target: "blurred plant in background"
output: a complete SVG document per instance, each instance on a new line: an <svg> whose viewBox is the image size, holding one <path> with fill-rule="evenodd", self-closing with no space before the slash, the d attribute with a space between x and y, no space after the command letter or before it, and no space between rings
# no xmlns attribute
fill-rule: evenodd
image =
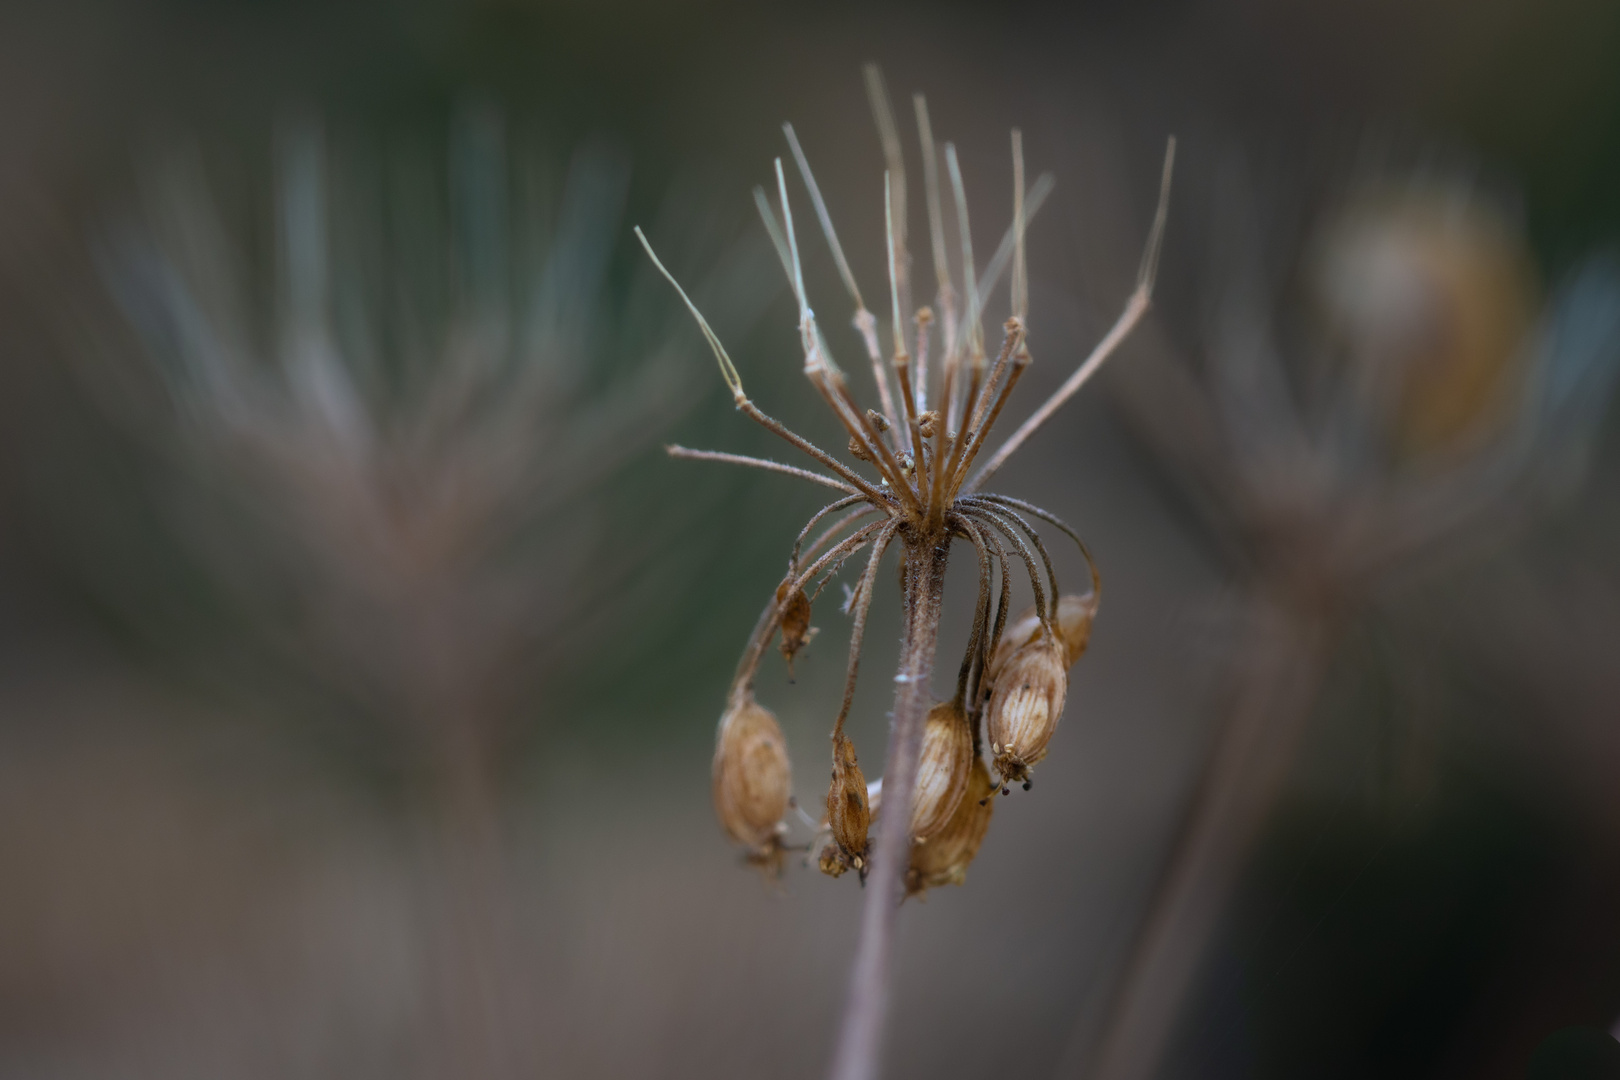
<svg viewBox="0 0 1620 1080"><path fill-rule="evenodd" d="M1503 547L1576 492L1620 368L1620 264L1605 254L1587 261L1542 305L1530 254L1510 214L1470 183L1445 174L1382 177L1353 185L1313 227L1259 210L1260 198L1241 169L1232 168L1218 184L1211 218L1213 266L1198 364L1179 357L1165 339L1120 381L1130 419L1196 512L1244 586L1228 643L1222 714L1172 848L1120 978L1095 1063L1106 1080L1144 1080L1156 1073L1237 878L1280 792L1345 632L1358 616L1425 571L1454 566L1461 553Z"/></svg>
<svg viewBox="0 0 1620 1080"><path fill-rule="evenodd" d="M232 229L229 211L259 186L211 184L200 148L168 149L142 171L137 211L110 227L98 244L98 267L133 336L106 325L84 359L89 385L183 480L164 494L170 525L269 652L338 704L333 710L377 731L427 813L428 990L442 1026L420 1036L445 1059L422 1062L430 1073L470 1077L522 1073L535 1064L522 979L535 976L511 955L500 821L503 762L537 727L557 724L559 671L599 646L628 611L622 594L650 557L650 521L671 528L670 505L638 505L635 530L612 527L602 482L682 411L687 379L667 324L669 306L639 268L625 287L610 279L628 182L628 164L606 145L586 146L561 171L534 141L509 140L502 114L488 103L467 103L453 118L447 154L328 140L314 118L287 118L275 134L272 227ZM719 269L699 276L698 292L727 315L762 303L746 249L728 247L702 205L673 199L660 217L688 257Z"/></svg>

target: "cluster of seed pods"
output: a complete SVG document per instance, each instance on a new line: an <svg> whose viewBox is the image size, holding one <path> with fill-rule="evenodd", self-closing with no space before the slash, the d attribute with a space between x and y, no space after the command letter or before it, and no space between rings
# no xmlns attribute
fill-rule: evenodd
<svg viewBox="0 0 1620 1080"><path fill-rule="evenodd" d="M1013 221L986 267L975 262L961 170L951 143L936 151L925 100L915 97L939 310L922 305L905 326L911 290L905 244L905 164L882 78L869 68L868 88L888 167L883 178L893 354L884 360L877 318L866 308L809 165L790 125L784 132L855 313L852 321L870 362L882 409L858 407L808 304L785 172L776 159L777 206L758 188L754 198L797 300L805 376L848 433L851 466L762 412L743 390L741 377L713 330L637 230L648 254L685 301L715 355L738 410L814 460L824 472L728 453L669 447L671 456L731 462L791 475L840 491L840 497L811 517L795 542L786 573L759 619L738 668L719 727L712 773L715 808L723 827L753 862L775 874L794 850L835 878L853 870L864 881L873 861L873 822L886 810L908 814L907 831L887 825L884 860L898 860L905 839L910 845L904 878L908 895L962 881L986 834L996 792L1030 786L1032 769L1043 759L1065 706L1070 669L1086 648L1101 593L1097 570L1075 530L1035 504L981 490L985 480L1096 371L1147 311L1164 225L1174 141L1167 152L1158 208L1136 286L1118 321L1069 379L975 470L975 464L1013 389L1030 363L1025 227L1052 186L1046 175L1026 190L1021 135L1012 131ZM906 641L926 643L912 675L896 674L897 685L925 685L938 636L946 556L955 540L967 540L977 554L979 596L953 696L928 708L928 699L908 689L905 710L897 709L890 750L904 763L886 801L882 781L869 785L845 726L852 704L866 622L881 560L890 545L899 549ZM819 822L795 802L785 740L774 715L754 698L754 679L770 643L776 640L787 663L812 639L811 606L847 560L869 547L866 565L845 606L853 622L843 700L832 728L831 782ZM1091 591L1084 595L1062 595L1052 561L1032 518L1073 539L1091 571ZM1010 313L994 358L986 350L981 316L985 299L1010 270ZM940 159L949 177L960 258L946 254ZM1035 605L1011 619L1012 579L1026 572ZM789 842L788 814L797 813L813 833L807 842Z"/></svg>
<svg viewBox="0 0 1620 1080"><path fill-rule="evenodd" d="M1033 606L1008 624L985 669L975 700L967 704L957 698L937 703L927 716L909 817L912 844L906 882L909 894L962 881L987 832L996 794L1016 784L1029 788L1034 766L1044 758L1065 706L1070 669L1086 649L1098 602L1095 588L1089 595L1060 597L1056 619L1043 620ZM749 860L775 872L794 848L813 851L823 836L816 865L834 878L852 870L865 875L872 825L883 809L881 783L867 785L852 742L841 730L834 735L833 764L825 811L808 846L789 844L787 819L792 809L792 772L783 735L774 715L756 700L751 688L740 688L720 720L713 766L713 795L717 816L731 839L746 849ZM988 739L989 762L982 751Z"/></svg>

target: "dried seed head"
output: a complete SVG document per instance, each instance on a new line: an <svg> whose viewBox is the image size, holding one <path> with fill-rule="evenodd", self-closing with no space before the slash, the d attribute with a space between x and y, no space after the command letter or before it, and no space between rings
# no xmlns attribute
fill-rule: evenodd
<svg viewBox="0 0 1620 1080"><path fill-rule="evenodd" d="M1028 783L1030 768L1045 756L1047 746L1061 715L1067 691L1068 650L1041 627L1032 639L1013 650L993 676L993 684L986 712L994 767L1004 781Z"/></svg>
<svg viewBox="0 0 1620 1080"><path fill-rule="evenodd" d="M832 778L827 797L827 822L833 841L820 855L820 867L822 871L836 877L848 869L855 869L864 877L867 869L868 835L871 817L866 780L859 767L852 741L840 731L833 736L833 761Z"/></svg>
<svg viewBox="0 0 1620 1080"><path fill-rule="evenodd" d="M810 626L811 610L810 601L802 589L797 590L790 596L786 595L792 583L785 580L777 589L777 602L781 608L780 624L781 632L780 650L788 666L790 677L793 672L793 662L796 654L815 637L816 629Z"/></svg>
<svg viewBox="0 0 1620 1080"><path fill-rule="evenodd" d="M959 801L955 811L941 831L925 843L913 843L906 878L907 896L923 894L928 888L960 884L965 880L966 870L980 848L993 812L995 788L983 759L974 757L963 796Z"/></svg>
<svg viewBox="0 0 1620 1080"><path fill-rule="evenodd" d="M940 414L934 410L929 410L920 414L917 420L919 434L925 439L931 440L935 437L936 426L940 421Z"/></svg>
<svg viewBox="0 0 1620 1080"><path fill-rule="evenodd" d="M1083 596L1065 595L1060 598L1053 628L1063 640L1069 666L1073 665L1085 651L1098 607L1097 595L1093 593ZM987 679L993 681L996 673L1014 652L1035 639L1043 631L1036 610L1032 605L1009 623L987 667Z"/></svg>
<svg viewBox="0 0 1620 1080"><path fill-rule="evenodd" d="M784 815L787 809L791 786L791 770L782 733L773 714L745 691L738 694L720 720L712 769L713 795L716 812L721 824L734 841L749 848L752 858L769 862L779 858Z"/></svg>
<svg viewBox="0 0 1620 1080"><path fill-rule="evenodd" d="M974 756L972 730L965 712L956 701L938 703L930 711L926 720L911 808L911 830L914 841L922 844L937 835L951 820L966 790Z"/></svg>

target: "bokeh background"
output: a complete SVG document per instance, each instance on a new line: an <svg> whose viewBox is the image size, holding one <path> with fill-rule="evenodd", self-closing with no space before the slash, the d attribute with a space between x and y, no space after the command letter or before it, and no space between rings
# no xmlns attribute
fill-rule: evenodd
<svg viewBox="0 0 1620 1080"><path fill-rule="evenodd" d="M1161 287L1152 322L999 478L1082 528L1102 568L1106 602L1036 789L1004 799L967 883L904 910L890 1076L1522 1076L1550 1034L1620 1019L1620 420L1608 397L1620 360L1620 278L1604 256L1620 239L1620 9L1594 0L1292 4L1261 0L1021 5L28 3L0 11L0 1076L814 1077L824 1069L855 937L860 887L797 867L768 888L727 848L708 807L712 731L735 659L817 494L785 478L665 458L659 443L776 453L731 407L701 340L632 248L638 221L709 312L757 401L817 440L838 441L799 377L793 311L749 201L794 122L869 294L882 279L881 156L860 81L863 61L881 62L897 103L927 92L937 134L961 151L981 249L1007 220L1006 129L1059 184L1031 233L1033 368L1011 409L1032 410L1110 323L1131 287L1167 133L1181 140ZM771 657L760 692L784 722L804 802L815 805L848 625L827 603L793 682ZM851 731L877 773L895 635L873 633ZM857 356L829 259L814 243L809 270L835 350ZM944 656L965 643L972 580L952 578ZM920 276L927 261L918 187L910 226ZM896 597L879 593L872 626L895 626Z"/></svg>

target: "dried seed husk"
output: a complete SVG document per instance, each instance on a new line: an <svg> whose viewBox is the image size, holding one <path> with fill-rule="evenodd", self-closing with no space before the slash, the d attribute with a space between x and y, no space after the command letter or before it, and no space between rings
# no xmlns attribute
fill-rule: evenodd
<svg viewBox="0 0 1620 1080"><path fill-rule="evenodd" d="M1098 609L1098 596L1095 592L1084 595L1065 595L1060 598L1053 627L1063 641L1069 666L1077 662L1088 646L1092 625ZM1034 640L1041 631L1041 624L1035 608L1031 606L1010 622L1004 630L998 646L987 667L986 680L993 682L995 674L1015 650Z"/></svg>
<svg viewBox="0 0 1620 1080"><path fill-rule="evenodd" d="M854 869L865 875L869 850L868 834L871 820L871 814L866 781L860 769L852 741L840 731L833 736L833 759L832 778L827 797L827 824L834 842L821 852L819 864L822 871L836 877L848 869Z"/></svg>
<svg viewBox="0 0 1620 1080"><path fill-rule="evenodd" d="M713 797L717 816L729 836L758 859L769 860L779 853L791 788L791 769L782 733L773 713L758 703L748 691L739 692L720 720L712 769Z"/></svg>
<svg viewBox="0 0 1620 1080"><path fill-rule="evenodd" d="M913 844L905 880L908 896L923 894L927 889L947 885L958 885L964 882L967 868L976 855L986 834L995 803L991 797L996 790L983 759L974 757L963 797L959 800L955 812L941 831L926 842Z"/></svg>
<svg viewBox="0 0 1620 1080"><path fill-rule="evenodd" d="M787 594L792 582L784 581L778 588L776 596L780 611L780 622L781 638L779 647L792 676L794 656L815 636L815 628L810 626L811 606L809 599L802 589L794 590L792 595Z"/></svg>
<svg viewBox="0 0 1620 1080"><path fill-rule="evenodd" d="M1067 692L1067 647L1041 628L1031 640L1013 650L995 674L986 713L994 767L1005 782L1028 782L1030 767L1045 757L1047 746L1061 716Z"/></svg>
<svg viewBox="0 0 1620 1080"><path fill-rule="evenodd" d="M911 810L911 830L914 841L926 841L940 832L951 819L966 789L974 755L972 730L965 712L956 701L937 703L930 711L926 719Z"/></svg>
<svg viewBox="0 0 1620 1080"><path fill-rule="evenodd" d="M1066 651L1067 663L1071 668L1087 649L1092 626L1098 609L1100 597L1094 591L1083 596L1075 595L1064 595L1059 600L1054 628L1058 632Z"/></svg>

